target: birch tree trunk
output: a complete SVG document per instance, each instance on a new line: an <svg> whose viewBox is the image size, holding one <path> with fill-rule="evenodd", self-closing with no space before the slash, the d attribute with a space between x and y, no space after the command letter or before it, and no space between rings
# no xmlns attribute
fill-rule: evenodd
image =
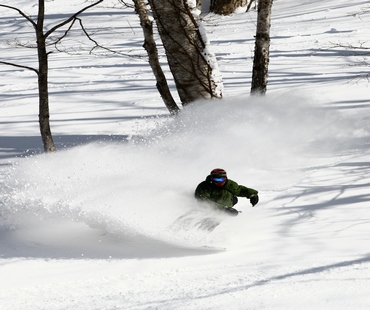
<svg viewBox="0 0 370 310"><path fill-rule="evenodd" d="M36 30L37 43L38 61L39 65L38 76L39 100L39 126L45 152L50 152L55 151L55 144L54 144L51 132L49 118L50 120L49 105L48 80L48 57L46 49L46 39L43 28L44 24L44 11L45 9L44 4L44 0L39 0L38 18L35 30Z"/></svg>
<svg viewBox="0 0 370 310"><path fill-rule="evenodd" d="M149 0L158 29L166 54L169 66L174 79L181 102L185 105L198 99L205 98L216 98L222 96L217 91L217 85L212 78L212 68L207 59L205 50L206 46L198 27L198 25L192 14L190 9L187 4L186 0Z"/></svg>
<svg viewBox="0 0 370 310"><path fill-rule="evenodd" d="M154 75L156 79L156 86L167 108L171 114L176 114L180 110L173 98L169 89L167 81L159 62L158 56L158 52L156 44L153 35L153 25L148 16L147 9L144 0L134 0L135 5L135 9L139 16L140 20L140 24L143 30L144 38L145 41L143 45L147 52L149 57L149 63L152 69Z"/></svg>
<svg viewBox="0 0 370 310"><path fill-rule="evenodd" d="M251 92L253 94L262 94L262 95L266 93L268 77L269 53L270 39L271 11L273 0L259 0L258 5L258 10L257 27L255 41L255 49L253 67L252 81Z"/></svg>

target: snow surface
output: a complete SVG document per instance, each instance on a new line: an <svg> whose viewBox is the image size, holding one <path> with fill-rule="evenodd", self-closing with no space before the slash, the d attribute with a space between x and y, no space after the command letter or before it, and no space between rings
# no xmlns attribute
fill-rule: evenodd
<svg viewBox="0 0 370 310"><path fill-rule="evenodd" d="M130 9L110 8L109 1L84 14L84 24L92 30L99 26L95 39L122 54L112 54L100 48L89 54L88 42L77 29L60 47L70 53L50 53L50 102L52 130L59 152L44 156L38 129L37 81L33 72L1 64L0 95L0 167L1 171L0 230L0 309L337 309L369 309L370 241L369 188L370 184L369 65L369 50L338 48L337 44L369 47L370 1L326 0L274 0L272 16L270 74L267 96L263 98L249 98L255 29L256 13L240 10L232 16L204 15L203 20L224 81L224 97L222 101L200 102L183 110L177 119L170 117L155 87L155 82L142 47L143 40L137 17ZM260 203L254 208L242 198L237 206L242 213L237 218L225 218L197 204L193 197L194 188L215 166L228 170L229 178L260 191ZM35 50L13 46L16 42L33 44L34 38L31 27L14 11L1 8L0 59L30 66L36 64ZM86 5L84 1L47 1L47 28ZM175 225L176 218L195 210L222 221L212 232L197 229L192 222ZM37 5L27 0L6 1L0 3L16 5L29 14L37 14Z"/></svg>

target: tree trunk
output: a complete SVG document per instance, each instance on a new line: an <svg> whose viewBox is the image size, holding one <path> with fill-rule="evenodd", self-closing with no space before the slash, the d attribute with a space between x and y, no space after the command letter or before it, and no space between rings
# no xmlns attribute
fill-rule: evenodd
<svg viewBox="0 0 370 310"><path fill-rule="evenodd" d="M255 44L255 49L253 67L251 94L265 94L266 92L268 76L269 54L270 38L271 14L271 8L274 0L259 0L258 7L257 29L256 33Z"/></svg>
<svg viewBox="0 0 370 310"><path fill-rule="evenodd" d="M215 82L212 78L212 66L208 63L205 51L205 43L199 31L199 28L185 0L149 0L162 42L165 49L170 69L174 79L181 102L185 105L198 99L205 98L216 98L221 96L217 91L217 86Z"/></svg>
<svg viewBox="0 0 370 310"><path fill-rule="evenodd" d="M39 100L39 119L40 131L42 139L45 152L50 152L55 151L55 147L52 136L51 132L49 118L50 120L49 105L48 80L48 56L46 50L45 37L43 32L44 16L44 0L39 0L39 6L38 19L36 27L37 46L39 67L38 76Z"/></svg>
<svg viewBox="0 0 370 310"><path fill-rule="evenodd" d="M210 11L215 13L216 14L225 15L229 15L235 12L235 10L239 7L246 6L247 2L246 0L211 0L211 6Z"/></svg>
<svg viewBox="0 0 370 310"><path fill-rule="evenodd" d="M147 52L149 57L149 63L152 69L154 75L157 81L156 86L167 108L171 114L176 114L180 110L173 98L169 89L166 78L160 65L158 57L158 52L156 44L153 35L152 23L149 18L144 0L134 0L135 5L135 9L139 16L140 20L140 24L143 30L145 41L143 45Z"/></svg>

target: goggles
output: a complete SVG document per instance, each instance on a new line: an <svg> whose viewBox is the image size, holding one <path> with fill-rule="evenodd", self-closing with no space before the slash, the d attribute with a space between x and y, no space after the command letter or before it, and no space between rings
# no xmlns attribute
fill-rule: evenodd
<svg viewBox="0 0 370 310"><path fill-rule="evenodd" d="M213 177L212 180L213 182L218 183L222 183L226 181L226 177Z"/></svg>

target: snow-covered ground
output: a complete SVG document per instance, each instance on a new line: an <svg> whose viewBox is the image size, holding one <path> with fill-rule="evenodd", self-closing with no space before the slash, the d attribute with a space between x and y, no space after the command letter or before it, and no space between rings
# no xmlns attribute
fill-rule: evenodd
<svg viewBox="0 0 370 310"><path fill-rule="evenodd" d="M155 82L142 47L143 40L137 17L131 9L109 8L108 2L84 14L85 27L100 27L95 36L103 44L122 53L113 55L100 50L100 55L88 54L87 42L77 30L62 46L74 54L50 53L50 102L52 130L59 152L49 155L40 154L42 147L38 129L37 80L33 72L1 64L0 93L0 167L1 171L0 230L0 309L338 309L369 309L370 241L370 153L368 149L370 140L369 110L370 106L369 50L338 48L342 45L370 47L370 1L326 0L274 0L272 17L270 73L267 97L249 98L256 15L255 11L225 17L206 15L203 20L224 81L224 100L198 103L185 109L177 119L170 118L155 87ZM210 210L204 210L204 216L221 219L221 224L211 232L196 228L193 222L173 223L182 215L201 208L193 198L194 187L215 167L227 169L230 179L260 191L260 203L253 209L247 199L240 199L237 208L242 212L237 218L225 218ZM32 28L14 11L0 8L0 60L36 66L35 50L11 46L14 39L22 43L34 43ZM85 1L46 1L49 27L85 5ZM16 5L29 14L37 13L37 5L27 0L2 0L0 4Z"/></svg>

